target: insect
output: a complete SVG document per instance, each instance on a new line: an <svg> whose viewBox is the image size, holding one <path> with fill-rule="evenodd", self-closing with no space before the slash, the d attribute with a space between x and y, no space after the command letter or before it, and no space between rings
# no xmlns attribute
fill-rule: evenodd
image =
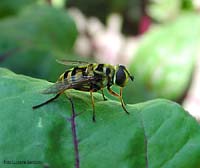
<svg viewBox="0 0 200 168"><path fill-rule="evenodd" d="M67 70L62 74L60 76L56 83L51 86L42 92L45 94L56 94L56 96L38 105L31 107L34 109L36 109L51 102L59 97L65 90L72 89L83 91L90 92L91 99L93 111L93 116L92 118L95 123L95 106L94 101L93 92L101 91L103 98L103 100L106 100L103 90L106 87L110 94L119 98L123 109L128 115L129 113L126 108L122 97L122 90L123 88L127 83L130 78L133 82L134 77L130 75L129 71L127 70L125 66L121 65L115 65L115 66L108 64L89 63L80 61L57 60L57 62L58 62L65 65L70 65L68 64L74 65L74 67L68 70ZM119 94L113 91L111 88L112 85L116 85L120 87L120 92Z"/></svg>

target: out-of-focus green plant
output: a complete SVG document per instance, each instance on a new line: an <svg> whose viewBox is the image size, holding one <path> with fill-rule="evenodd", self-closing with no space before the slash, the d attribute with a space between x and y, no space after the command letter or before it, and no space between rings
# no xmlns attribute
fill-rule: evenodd
<svg viewBox="0 0 200 168"><path fill-rule="evenodd" d="M25 74L50 80L56 80L59 74L63 71L64 67L59 65L55 62L56 58L60 58L67 57L71 51L75 41L77 35L77 31L74 23L65 10L57 9L47 5L43 4L44 5L36 5L30 6L24 9L17 15L0 21L0 65L11 69L16 72Z"/></svg>
<svg viewBox="0 0 200 168"><path fill-rule="evenodd" d="M64 8L66 3L67 3L67 0L52 0L52 4L54 7L63 8Z"/></svg>
<svg viewBox="0 0 200 168"><path fill-rule="evenodd" d="M193 4L191 0L180 0L176 1L172 0L158 0L160 1L155 0L151 0L150 3L147 8L148 12L148 13L151 17L157 21L161 22L170 21L168 20L173 20L180 15L181 15L182 12L191 11L195 10Z"/></svg>
<svg viewBox="0 0 200 168"><path fill-rule="evenodd" d="M131 72L135 77L135 81L134 85L129 85L125 92L126 97L125 98L126 102L139 102L158 97L162 97L167 98L173 100L177 100L181 98L186 90L191 80L191 76L194 68L196 58L198 54L200 43L200 16L193 14L186 14L181 16L175 20L173 22L155 27L146 34L144 36L136 54L133 62L131 66L130 65Z"/></svg>
<svg viewBox="0 0 200 168"><path fill-rule="evenodd" d="M0 18L9 16L14 15L18 13L20 11L25 7L26 7L36 2L38 0L13 0L15 1L11 0L1 0L0 3Z"/></svg>

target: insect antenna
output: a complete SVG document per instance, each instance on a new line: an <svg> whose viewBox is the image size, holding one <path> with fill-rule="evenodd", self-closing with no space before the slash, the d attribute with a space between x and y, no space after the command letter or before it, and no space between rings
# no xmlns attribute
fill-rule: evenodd
<svg viewBox="0 0 200 168"><path fill-rule="evenodd" d="M125 70L129 77L132 81L134 80L134 76L131 75L127 69L125 69Z"/></svg>

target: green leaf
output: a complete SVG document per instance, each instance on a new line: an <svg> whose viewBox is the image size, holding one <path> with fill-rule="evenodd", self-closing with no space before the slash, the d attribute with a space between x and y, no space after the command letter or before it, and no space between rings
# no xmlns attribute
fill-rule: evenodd
<svg viewBox="0 0 200 168"><path fill-rule="evenodd" d="M157 27L152 28L152 30L147 33L142 40L134 59L130 67L131 73L135 76L135 80L134 85L129 85L129 87L125 93L127 102L131 103L135 102L139 102L151 99L160 97L165 98L172 100L179 100L183 96L191 81L191 76L195 66L198 51L200 44L200 32L198 27L200 27L200 19L198 16L191 14L186 14L181 17L173 22ZM191 32L191 23L193 23L193 28Z"/></svg>
<svg viewBox="0 0 200 168"><path fill-rule="evenodd" d="M80 168L86 168L90 167L101 168L106 168L110 167L121 168L123 167L130 168L136 167L143 168L147 167L152 168L170 168L174 167L183 168L193 167L198 168L200 164L200 126L194 119L177 104L168 100L160 99L138 104L130 105L126 105L130 115L125 114L119 102L110 100L103 101L100 94L95 93L96 118L97 122L92 122L92 109L90 101L90 95L86 92L82 92L69 90L65 93L72 98L75 106L75 111L77 115L75 119L79 153ZM43 95L39 92L46 88L51 84L46 81L15 74L8 70L0 68L0 87L1 91L0 98L0 105L1 109L0 116L1 121L0 126L1 130L0 135L0 168L15 166L6 164L10 161L37 161L54 168L75 167L74 148L72 135L70 118L72 113L71 106L65 94L53 102L36 110L32 110L32 106L42 102L53 96L51 95ZM20 164L20 168L27 167L39 168L42 165L36 164Z"/></svg>

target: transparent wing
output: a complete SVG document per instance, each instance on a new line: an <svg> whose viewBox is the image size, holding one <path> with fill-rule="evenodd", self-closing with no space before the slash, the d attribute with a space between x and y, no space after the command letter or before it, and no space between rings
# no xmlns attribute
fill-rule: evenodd
<svg viewBox="0 0 200 168"><path fill-rule="evenodd" d="M74 81L71 79L66 79L63 81L59 81L54 84L42 92L44 94L56 94L64 91L68 89L72 89L82 85L84 84L88 84L93 81L97 80L97 77L91 76L84 76Z"/></svg>
<svg viewBox="0 0 200 168"><path fill-rule="evenodd" d="M82 65L91 64L89 62L83 61L67 60L63 59L59 60L57 59L56 61L61 64L66 65L70 65L75 66Z"/></svg>

